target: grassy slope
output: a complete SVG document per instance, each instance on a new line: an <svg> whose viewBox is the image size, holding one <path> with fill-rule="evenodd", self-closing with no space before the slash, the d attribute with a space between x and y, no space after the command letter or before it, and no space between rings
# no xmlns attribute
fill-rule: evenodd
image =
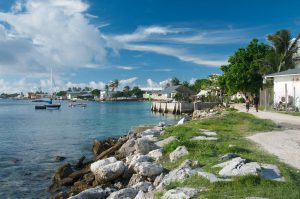
<svg viewBox="0 0 300 199"><path fill-rule="evenodd" d="M175 182L168 186L168 189L179 186L200 187L206 187L211 190L200 195L199 198L244 198L248 196L256 196L274 198L300 198L300 174L298 170L293 169L278 161L277 158L260 150L255 144L244 137L255 132L270 131L276 127L271 121L267 120L258 119L251 115L246 113L239 113L230 111L223 115L217 118L197 121L192 121L180 126L174 126L166 129L166 134L161 138L165 138L173 135L177 137L179 141L175 141L164 147L165 156L160 162L168 169L172 169L176 167L185 159L198 160L205 171L212 172L217 174L219 170L210 168L220 162L219 157L227 153L235 153L246 159L263 163L267 163L276 164L287 181L283 183L266 180L258 176L252 176L236 177L233 182L223 182L212 184L205 179L200 177L194 177L187 179L184 183ZM190 141L190 138L197 135L201 135L199 129L206 129L218 132L219 141ZM178 146L186 146L191 154L182 158L175 163L170 163L167 158L169 153L173 151ZM229 147L230 144L235 147Z"/></svg>

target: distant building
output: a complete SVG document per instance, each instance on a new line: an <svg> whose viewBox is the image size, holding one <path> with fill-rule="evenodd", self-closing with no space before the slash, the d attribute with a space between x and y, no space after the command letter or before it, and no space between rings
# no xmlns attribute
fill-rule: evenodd
<svg viewBox="0 0 300 199"><path fill-rule="evenodd" d="M49 94L45 93L38 93L28 92L26 96L25 97L29 99L40 99L49 98L50 97Z"/></svg>
<svg viewBox="0 0 300 199"><path fill-rule="evenodd" d="M153 99L153 95L157 95L158 93L162 91L162 88L141 88L141 89L143 92L143 99L145 99L149 100Z"/></svg>
<svg viewBox="0 0 300 199"><path fill-rule="evenodd" d="M281 102L285 104L286 103L289 105L295 106L299 108L300 108L300 68L295 68L297 69L291 69L286 71L270 74L265 76L266 79L270 79L273 80L274 84L274 102L275 104Z"/></svg>
<svg viewBox="0 0 300 199"><path fill-rule="evenodd" d="M168 87L161 91L152 95L152 99L156 100L169 101L173 100L176 94L178 93L182 95L184 97L188 97L194 94L194 91L193 91L189 88L185 86L181 85L176 85L178 86L172 86Z"/></svg>
<svg viewBox="0 0 300 199"><path fill-rule="evenodd" d="M77 92L67 92L67 99L70 100L83 99L87 98L89 99L92 97L90 96L94 96L88 91L79 91Z"/></svg>

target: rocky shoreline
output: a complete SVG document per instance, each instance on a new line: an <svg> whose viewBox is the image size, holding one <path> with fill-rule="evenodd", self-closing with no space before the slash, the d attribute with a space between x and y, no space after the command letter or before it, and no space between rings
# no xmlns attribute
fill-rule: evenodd
<svg viewBox="0 0 300 199"><path fill-rule="evenodd" d="M177 170L169 172L161 166L158 162L163 155L162 147L177 139L174 137L170 137L164 140L158 140L159 135L164 135L165 123L161 122L157 125L147 125L135 127L130 130L127 135L116 138L109 138L101 141L97 139L93 144L92 149L94 156L93 160L86 161L84 156L80 158L76 164L72 165L68 163L61 166L55 171L52 180L52 184L48 187L48 191L54 194L51 198L55 199L76 198L133 198L149 198L154 197L155 190L162 190L170 181L182 178L186 175L192 175L192 168L199 167L198 163L190 160L185 161ZM208 110L198 111L194 113L193 118L201 118L210 117L220 112L221 108L217 108ZM186 155L187 151L184 146L170 154L171 162L183 156ZM163 180L166 175L170 175L169 179ZM195 194L204 190L194 190ZM184 118L178 123L183 125ZM142 194L149 194L147 196Z"/></svg>
<svg viewBox="0 0 300 199"><path fill-rule="evenodd" d="M167 161L174 162L181 158L190 154L186 146L182 145L179 146L165 157L163 150L164 146L176 142L179 138L172 135L162 140L158 138L165 134L166 123L161 122L157 125L149 126L139 126L131 129L127 135L117 138L111 138L101 141L95 141L92 147L94 155L94 159L90 161L85 161L85 157L81 157L75 165L66 164L58 168L54 174L49 191L54 194L53 199L63 199L67 198L74 199L117 199L121 198L132 199L152 199L157 198L157 194L165 193L161 198L168 199L173 199L192 198L203 192L210 191L204 187L191 188L187 187L175 188L167 191L166 188L170 183L182 181L192 176L199 176L206 179L211 183L232 181L235 176L259 175L266 179L280 182L285 181L276 165L265 164L244 159L237 154L231 153L225 154L218 158L220 162L211 168L221 168L218 174L210 173L204 170L198 161L193 161L189 159L185 159L180 166L172 170L165 169L160 163L167 158ZM218 132L213 132L206 129L199 129L200 135L195 135L189 139L194 142L216 142L219 138ZM198 119L222 116L225 108L217 107L213 109L194 112L193 119ZM184 117L176 125L181 125L186 122ZM229 148L234 146L228 145Z"/></svg>

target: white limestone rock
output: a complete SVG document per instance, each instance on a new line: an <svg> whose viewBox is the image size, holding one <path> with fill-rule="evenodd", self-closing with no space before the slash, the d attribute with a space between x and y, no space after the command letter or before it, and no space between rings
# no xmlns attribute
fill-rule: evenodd
<svg viewBox="0 0 300 199"><path fill-rule="evenodd" d="M163 150L161 149L158 149L150 151L147 155L148 156L156 161L158 161L163 155Z"/></svg>
<svg viewBox="0 0 300 199"><path fill-rule="evenodd" d="M150 152L151 151L159 148L155 143L147 139L139 138L138 138L135 143L135 145L136 153L140 153L144 155Z"/></svg>
<svg viewBox="0 0 300 199"><path fill-rule="evenodd" d="M177 125L181 125L185 123L185 118L183 118L179 121L178 121Z"/></svg>
<svg viewBox="0 0 300 199"><path fill-rule="evenodd" d="M171 161L172 162L173 162L182 157L189 154L189 153L185 146L181 146L177 147L174 151L170 153L169 157Z"/></svg>
<svg viewBox="0 0 300 199"><path fill-rule="evenodd" d="M179 167L171 171L163 177L163 178L159 184L156 188L157 190L161 190L163 189L172 182L175 181L182 181L189 177L194 176L192 175L197 175L197 170L199 169L192 169L193 161L189 160L185 160Z"/></svg>
<svg viewBox="0 0 300 199"><path fill-rule="evenodd" d="M207 141L214 141L219 139L215 137L200 136L196 136L196 137L191 138L191 140L196 141L202 140Z"/></svg>
<svg viewBox="0 0 300 199"><path fill-rule="evenodd" d="M202 188L198 189L192 188L182 187L184 188L180 188L172 189L168 191L164 194L162 198L165 199L188 199L192 198L196 196L201 192L205 191L207 189Z"/></svg>
<svg viewBox="0 0 300 199"><path fill-rule="evenodd" d="M163 147L168 144L178 139L174 136L171 136L163 140L161 140L155 143L158 147Z"/></svg>
<svg viewBox="0 0 300 199"><path fill-rule="evenodd" d="M157 141L159 136L160 136L160 131L153 129L149 129L141 133L141 136L143 139L147 139L153 141Z"/></svg>
<svg viewBox="0 0 300 199"><path fill-rule="evenodd" d="M104 189L100 187L94 187L96 188L91 188L83 191L76 195L68 198L71 199L103 199L107 198L110 194L116 190L109 188Z"/></svg>
<svg viewBox="0 0 300 199"><path fill-rule="evenodd" d="M223 168L228 165L235 165L233 166L243 163L245 163L246 159L240 158L242 157L239 157L235 158L231 160L218 164L212 167L214 168L218 167Z"/></svg>
<svg viewBox="0 0 300 199"><path fill-rule="evenodd" d="M134 170L137 174L148 177L151 177L159 175L163 172L163 168L159 165L157 163L151 162L139 162L134 166Z"/></svg>
<svg viewBox="0 0 300 199"><path fill-rule="evenodd" d="M90 168L93 173L94 173L100 168L106 165L117 162L117 159L115 157L111 157L106 159L100 160L99 160L91 164Z"/></svg>
<svg viewBox="0 0 300 199"><path fill-rule="evenodd" d="M99 162L99 161L96 162L91 165L91 170L94 175L95 175L95 179L99 182L104 182L113 180L117 178L123 174L126 166L124 164L122 161L118 161L114 162L115 159L111 159L109 160L105 159L103 162Z"/></svg>
<svg viewBox="0 0 300 199"><path fill-rule="evenodd" d="M150 157L146 155L143 155L139 153L137 154L136 154L132 156L127 157L126 160L126 164L128 165L129 169L133 169L136 164L140 162L146 162L151 161Z"/></svg>
<svg viewBox="0 0 300 199"><path fill-rule="evenodd" d="M136 148L135 150L135 140L136 139L132 138L128 140L121 146L121 147L118 151L117 153L123 155L121 156L126 157L131 154L135 152Z"/></svg>
<svg viewBox="0 0 300 199"><path fill-rule="evenodd" d="M219 173L219 175L223 177L240 176L252 174L256 175L261 169L260 165L257 163L256 162L246 163L246 160L239 157L233 159L220 164L213 166L216 167L222 167L222 168Z"/></svg>

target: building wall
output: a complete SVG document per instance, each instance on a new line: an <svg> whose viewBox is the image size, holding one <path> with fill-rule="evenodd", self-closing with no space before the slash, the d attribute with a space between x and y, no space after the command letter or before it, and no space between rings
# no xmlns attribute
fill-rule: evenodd
<svg viewBox="0 0 300 199"><path fill-rule="evenodd" d="M287 85L287 95L288 97L287 102L293 104L295 100L295 105L300 108L300 75L296 75L298 76L290 76L274 77L274 103L278 103L280 102L282 97L285 97L285 85Z"/></svg>

